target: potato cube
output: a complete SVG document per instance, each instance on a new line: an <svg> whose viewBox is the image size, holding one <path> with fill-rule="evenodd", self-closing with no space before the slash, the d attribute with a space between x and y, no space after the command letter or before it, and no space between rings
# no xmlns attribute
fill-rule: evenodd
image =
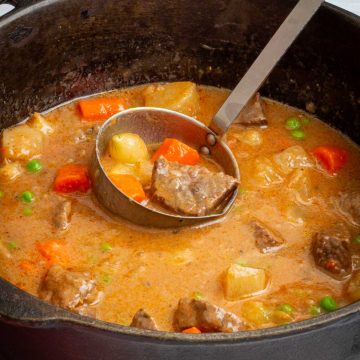
<svg viewBox="0 0 360 360"><path fill-rule="evenodd" d="M251 184L255 186L264 188L272 186L276 184L282 183L284 179L282 175L278 171L273 162L269 159L265 157L260 157L250 161L249 171L247 175Z"/></svg>
<svg viewBox="0 0 360 360"><path fill-rule="evenodd" d="M225 298L230 301L234 301L239 300L244 297L260 292L266 288L267 282L265 271L262 269L255 268L242 266L237 264L232 264L228 269L225 276L224 291L225 289Z"/></svg>
<svg viewBox="0 0 360 360"><path fill-rule="evenodd" d="M290 176L288 182L288 188L294 197L296 201L302 204L308 205L311 201L312 197L312 186L309 171L308 169L296 169Z"/></svg>
<svg viewBox="0 0 360 360"><path fill-rule="evenodd" d="M153 166L153 163L149 160L145 160L132 164L127 164L119 163L112 168L109 172L110 175L115 175L124 174L131 175L135 177L140 181L143 186L149 186L151 182Z"/></svg>
<svg viewBox="0 0 360 360"><path fill-rule="evenodd" d="M314 166L314 162L312 160L303 148L298 145L290 147L281 152L274 155L274 161L279 167L283 173L287 175L295 169L306 168L310 168Z"/></svg>
<svg viewBox="0 0 360 360"><path fill-rule="evenodd" d="M189 82L175 82L166 84L152 85L148 86L144 92L145 106L152 107L157 107L170 109L191 116L195 116L199 109L199 96L196 88L196 84Z"/></svg>
<svg viewBox="0 0 360 360"><path fill-rule="evenodd" d="M48 123L42 115L36 112L35 112L27 122L27 126L28 125L32 128L36 129L43 133L45 135L49 135L53 133L54 131L53 127Z"/></svg>
<svg viewBox="0 0 360 360"><path fill-rule="evenodd" d="M7 182L15 179L23 173L23 169L19 163L18 162L15 162L11 163L6 163L2 166L0 168L0 181L3 182Z"/></svg>
<svg viewBox="0 0 360 360"><path fill-rule="evenodd" d="M2 141L2 145L4 149L4 155L6 159L13 160L27 160L41 155L43 143L43 136L41 132L26 125L17 126L3 130Z"/></svg>
<svg viewBox="0 0 360 360"><path fill-rule="evenodd" d="M130 164L134 164L140 161L148 160L149 156L146 144L139 135L131 133L120 133L113 136L110 141L109 146L109 152L111 157L115 160L124 163Z"/></svg>

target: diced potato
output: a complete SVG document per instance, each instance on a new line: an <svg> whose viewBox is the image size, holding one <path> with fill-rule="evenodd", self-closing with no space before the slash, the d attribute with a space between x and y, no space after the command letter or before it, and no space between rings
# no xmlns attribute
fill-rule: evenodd
<svg viewBox="0 0 360 360"><path fill-rule="evenodd" d="M2 182L6 182L11 181L15 179L23 173L23 169L19 162L13 162L11 163L6 163L2 166L0 168L0 181Z"/></svg>
<svg viewBox="0 0 360 360"><path fill-rule="evenodd" d="M244 130L240 133L233 134L235 138L242 143L255 147L260 146L263 142L263 137L261 132L257 130L253 129L246 129L248 130Z"/></svg>
<svg viewBox="0 0 360 360"><path fill-rule="evenodd" d="M296 169L290 176L288 182L288 189L293 193L295 198L299 203L304 204L308 204L311 202L312 194L312 189L311 182L308 169Z"/></svg>
<svg viewBox="0 0 360 360"><path fill-rule="evenodd" d="M195 84L191 82L175 82L162 85L149 85L144 92L145 106L165 108L180 112L190 116L195 116L199 109L199 97Z"/></svg>
<svg viewBox="0 0 360 360"><path fill-rule="evenodd" d="M153 166L154 166L152 162L148 160L144 160L146 161L142 161L135 164L135 169L136 175L139 180L142 184L143 186L150 185L151 183L152 178Z"/></svg>
<svg viewBox="0 0 360 360"><path fill-rule="evenodd" d="M252 173L248 175L250 176L250 182L254 185L260 187L268 187L277 184L282 183L284 179L274 166L273 162L269 159L265 157L261 157L252 161Z"/></svg>
<svg viewBox="0 0 360 360"><path fill-rule="evenodd" d="M353 301L357 301L360 300L360 271L355 271L357 272L354 272L350 281L348 285L348 289L347 290L348 294Z"/></svg>
<svg viewBox="0 0 360 360"><path fill-rule="evenodd" d="M147 160L149 157L148 151L145 142L141 139L139 135L131 133L121 133L113 136L110 141L109 148L109 152L111 157L115 160L124 163L130 164L134 164L141 161Z"/></svg>
<svg viewBox="0 0 360 360"><path fill-rule="evenodd" d="M235 301L247 296L257 293L265 289L267 281L265 271L262 269L255 268L242 266L237 264L232 264L228 269L225 276L225 281L224 285L225 293L225 298L230 301Z"/></svg>
<svg viewBox="0 0 360 360"><path fill-rule="evenodd" d="M43 136L41 132L26 125L20 125L15 127L10 128L3 131L2 140L2 145L5 151L4 152L5 158L11 160L27 160L34 157L40 156L42 151L43 141Z"/></svg>
<svg viewBox="0 0 360 360"><path fill-rule="evenodd" d="M42 115L36 112L35 112L27 122L27 126L28 125L32 128L36 129L40 131L45 135L49 135L53 133L54 131L53 127L48 123Z"/></svg>
<svg viewBox="0 0 360 360"><path fill-rule="evenodd" d="M262 302L256 301L248 301L248 302L243 303L241 315L242 313L242 318L246 321L257 327L265 324L270 322L270 318L269 317L270 313L268 309L265 308Z"/></svg>
<svg viewBox="0 0 360 360"><path fill-rule="evenodd" d="M290 147L281 152L274 155L273 157L274 161L279 167L284 174L288 174L295 169L304 168L309 168L314 166L314 162L312 160L303 148L298 145Z"/></svg>
<svg viewBox="0 0 360 360"><path fill-rule="evenodd" d="M141 183L144 186L150 185L152 177L153 163L149 160L145 160L132 165L133 164L126 164L120 163L113 167L109 172L110 175L124 174L131 175L137 178Z"/></svg>

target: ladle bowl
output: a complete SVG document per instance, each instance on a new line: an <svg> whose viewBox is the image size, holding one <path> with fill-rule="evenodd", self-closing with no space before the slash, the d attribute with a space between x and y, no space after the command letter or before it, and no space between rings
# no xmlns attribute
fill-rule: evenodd
<svg viewBox="0 0 360 360"><path fill-rule="evenodd" d="M120 216L134 223L145 226L166 228L196 225L217 220L226 214L230 209L237 195L237 189L223 203L223 207L214 213L203 216L188 216L180 214L174 214L156 209L150 208L129 198L114 185L106 173L101 163L101 159L104 155L110 140L113 135L120 133L137 133L147 145L161 143L166 137L175 138L195 148L201 153L206 153L223 168L223 172L240 180L240 172L236 161L231 151L226 144L217 137L215 133L203 124L195 119L180 113L162 108L144 107L139 107L123 111L114 115L105 122L100 129L97 137L95 149L90 168L93 190L100 203L113 214Z"/></svg>

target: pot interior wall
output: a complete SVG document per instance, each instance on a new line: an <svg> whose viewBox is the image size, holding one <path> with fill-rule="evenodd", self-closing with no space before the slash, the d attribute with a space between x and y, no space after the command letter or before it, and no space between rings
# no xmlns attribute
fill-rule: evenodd
<svg viewBox="0 0 360 360"><path fill-rule="evenodd" d="M120 87L155 81L169 81L189 79L198 83L232 88L243 74L293 6L295 1L287 0L210 0L205 2L185 0L174 1L166 0L108 0L104 1L80 0L51 0L38 3L35 9L28 8L16 19L6 18L0 26L0 129L21 120L34 110L42 111L73 97ZM262 94L303 109L311 102L315 104L315 113L321 118L350 135L355 141L360 142L358 57L355 53L355 44L360 44L360 28L358 20L335 11L327 6L320 10L261 89Z"/></svg>

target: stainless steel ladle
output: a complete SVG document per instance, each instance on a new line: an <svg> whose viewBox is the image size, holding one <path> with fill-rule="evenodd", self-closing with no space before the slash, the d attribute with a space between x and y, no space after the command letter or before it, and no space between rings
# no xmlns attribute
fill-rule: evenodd
<svg viewBox="0 0 360 360"><path fill-rule="evenodd" d="M101 164L100 160L105 151L112 136L118 133L127 132L138 134L147 144L161 143L165 138L176 138L197 149L204 154L208 154L224 168L224 172L240 180L239 168L231 151L220 138L238 117L240 113L257 91L286 51L320 6L324 0L300 0L282 24L214 117L209 128L193 118L174 111L160 108L140 107L123 111L109 118L102 126L97 137L95 150L91 165L91 173L94 192L100 202L111 212L139 225L164 228L188 226L216 220L226 214L230 209L237 195L237 190L228 198L220 212L203 216L185 216L178 214L173 214L149 208L129 198L114 185L106 174Z"/></svg>

